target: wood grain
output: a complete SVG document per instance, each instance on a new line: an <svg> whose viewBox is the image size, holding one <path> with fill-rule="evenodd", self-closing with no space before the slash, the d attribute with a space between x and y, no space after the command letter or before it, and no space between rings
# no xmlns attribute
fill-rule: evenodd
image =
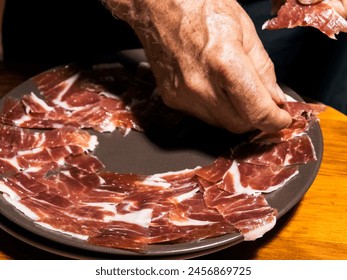
<svg viewBox="0 0 347 280"><path fill-rule="evenodd" d="M347 259L347 116L329 107L325 112L320 115L320 121L324 139L324 150L322 164L317 177L308 191L298 205L278 221L276 227L262 238L252 242L245 242L219 252L204 256L196 257L202 259L254 259L258 260L265 259L272 260L283 259L308 259L313 260L326 259ZM4 231L0 229L0 259L61 259L62 257L46 252L31 246L17 239ZM6 69L0 65L0 97L38 71L21 73Z"/></svg>
<svg viewBox="0 0 347 280"><path fill-rule="evenodd" d="M275 238L265 246L259 249L257 256L258 259L347 259L347 150L347 117L331 108L328 108L326 112L322 113L320 117L324 141L324 149L322 165L315 181L300 203L291 219Z"/></svg>

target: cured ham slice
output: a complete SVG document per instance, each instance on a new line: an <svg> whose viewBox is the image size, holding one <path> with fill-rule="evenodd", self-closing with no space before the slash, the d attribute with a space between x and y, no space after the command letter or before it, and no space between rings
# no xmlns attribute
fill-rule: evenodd
<svg viewBox="0 0 347 280"><path fill-rule="evenodd" d="M202 193L198 192L188 199L185 200L181 203L177 203L169 210L169 219L174 228L172 231L176 234L177 239L174 241L183 242L190 242L235 232L239 232L232 224L225 220L223 216L216 210L208 207L205 203ZM152 230L152 236L156 236L155 235Z"/></svg>
<svg viewBox="0 0 347 280"><path fill-rule="evenodd" d="M39 89L44 92L48 92L55 88L58 84L59 85L71 77L79 73L79 69L77 67L70 65L66 65L68 66L60 67L56 68L42 73L32 78L35 82L35 83L39 85Z"/></svg>
<svg viewBox="0 0 347 280"><path fill-rule="evenodd" d="M26 95L20 100L7 99L5 109L0 117L2 122L10 125L14 125L25 128L60 128L66 126L70 126L78 128L92 128L99 132L111 132L118 128L124 132L132 129L141 130L134 117L119 99L101 96L97 96L92 104L85 105L75 102L76 107L72 110L66 109L56 105L48 105L45 100L38 98L33 92L29 95ZM82 95L78 98L86 97L86 95Z"/></svg>
<svg viewBox="0 0 347 280"><path fill-rule="evenodd" d="M263 195L249 195L245 194L231 193L221 189L216 186L212 186L204 192L204 198L207 206L216 209L224 218L238 229L243 235L245 240L254 240L262 236L274 226L276 222L276 210L269 206Z"/></svg>
<svg viewBox="0 0 347 280"><path fill-rule="evenodd" d="M0 117L2 123L14 126L25 128L61 128L67 126L78 128L80 124L75 120L71 119L66 115L64 110L61 108L52 107L48 105L41 100L39 102L37 97L32 94L26 98L26 96L23 97L24 104L21 100L10 98L5 100L3 111ZM28 103L34 101L39 104L34 104ZM23 105L27 106L29 107L23 107Z"/></svg>
<svg viewBox="0 0 347 280"><path fill-rule="evenodd" d="M165 174L163 175L157 174L169 184L169 188L165 189L164 193L161 198L154 209L153 216L149 227L150 233L150 243L165 242L189 242L229 233L236 232L235 228L229 223L215 210L207 207L204 201L197 178L196 179L194 169L182 172Z"/></svg>
<svg viewBox="0 0 347 280"><path fill-rule="evenodd" d="M1 174L12 174L19 171L33 172L34 171L41 170L43 166L52 163L56 163L62 165L65 163L67 163L66 158L76 152L84 153L82 149L78 147L74 149L67 146L65 147L59 147L44 149L46 148L37 148L25 151L19 151L18 153L0 157L0 162L4 163L8 163L9 168L7 170L4 166L1 170Z"/></svg>
<svg viewBox="0 0 347 280"><path fill-rule="evenodd" d="M327 108L322 104L318 104L298 102L285 102L283 109L287 111L292 117L292 122L290 126L279 131L274 133L264 132L258 132L250 138L250 142L260 142L265 144L278 143L288 141L292 138L303 135L310 129L311 125L317 122L317 116Z"/></svg>
<svg viewBox="0 0 347 280"><path fill-rule="evenodd" d="M70 154L64 157L64 160L65 164L70 165L84 171L92 173L96 173L104 169L104 165L99 159L94 156L86 154L81 153L77 154L74 154L70 153Z"/></svg>
<svg viewBox="0 0 347 280"><path fill-rule="evenodd" d="M34 149L35 148L51 148L63 146L78 146L85 151L90 150L94 150L97 144L98 144L97 137L89 134L88 132L69 127L58 129L37 132L30 130L26 130L11 126L0 124L0 155L21 151Z"/></svg>
<svg viewBox="0 0 347 280"><path fill-rule="evenodd" d="M274 30L284 28L292 28L300 26L308 26L316 28L331 38L336 39L335 35L341 32L347 32L347 21L334 9L333 0L327 0L311 5L304 5L296 0L287 0L285 4L279 9L277 17L274 18L267 21L263 24L263 29Z"/></svg>
<svg viewBox="0 0 347 280"><path fill-rule="evenodd" d="M234 161L234 163L226 174L222 182L217 186L220 188L233 193L245 193L249 194L260 193L268 193L276 190L282 187L291 179L298 174L298 170L297 166L291 167L284 167L273 165L258 165L254 164Z"/></svg>
<svg viewBox="0 0 347 280"><path fill-rule="evenodd" d="M125 92L129 82L120 84L118 80L112 82L117 83L118 89L111 86L107 80L99 78L95 75L72 66L67 66L54 69L35 76L32 80L37 84L41 97L32 92L23 96L20 100L8 99L5 103L3 111L0 117L2 122L11 125L27 128L58 128L66 126L72 126L78 128L92 128L99 132L111 132L118 128L124 134L128 133L131 129L141 130L135 115L131 113L130 109L117 94L121 94ZM122 75L117 76L124 76L125 71L124 67L120 67ZM110 86L112 89L112 95L109 91Z"/></svg>
<svg viewBox="0 0 347 280"><path fill-rule="evenodd" d="M240 162L253 163L251 164L262 165L287 166L309 163L308 162L316 160L316 154L311 139L305 133L304 135L291 138L287 141L283 141L278 143L251 142L237 146L233 151L233 157Z"/></svg>

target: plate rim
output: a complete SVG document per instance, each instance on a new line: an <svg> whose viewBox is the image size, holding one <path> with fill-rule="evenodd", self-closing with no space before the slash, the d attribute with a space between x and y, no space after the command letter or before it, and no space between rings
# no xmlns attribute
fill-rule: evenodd
<svg viewBox="0 0 347 280"><path fill-rule="evenodd" d="M47 229L37 224L26 216L5 200L1 192L0 201L0 214L4 217L18 226L40 238L48 239L50 241L70 247L73 249L83 250L92 254L101 253L111 256L144 257L163 257L184 255L191 254L197 254L218 248L224 248L231 247L243 241L243 237L238 233L233 233L206 239L191 243L175 244L159 244L149 245L149 250L144 254L116 248L112 248L93 245L79 239L57 231ZM323 156L324 144L322 131L318 121L312 125L307 134L312 138L312 134L315 136L313 140L317 157L317 161L299 167L299 175L302 168L311 169L311 175L307 180L304 187L300 188L300 192L293 196L293 199L283 207L279 209L277 217L279 219L291 209L300 201L311 186L319 171ZM7 96L12 96L20 91L25 92L23 89L34 85L30 78L19 85L6 94L1 100L5 100ZM280 189L268 194L264 194L271 207L274 202L276 193L281 192L287 185L296 180L296 176ZM280 86L291 96L300 101L304 101L298 94L284 85ZM5 231L12 232L9 228L0 223L0 227L3 227ZM195 244L196 247L186 248L186 244ZM166 251L163 251L163 246L168 246L172 248ZM65 65L61 65L60 67L65 67ZM28 241L21 240L27 243ZM16 235L20 238L19 234Z"/></svg>

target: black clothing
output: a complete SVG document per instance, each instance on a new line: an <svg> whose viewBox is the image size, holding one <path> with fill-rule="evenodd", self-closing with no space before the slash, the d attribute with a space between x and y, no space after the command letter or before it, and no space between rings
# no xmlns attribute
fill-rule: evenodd
<svg viewBox="0 0 347 280"><path fill-rule="evenodd" d="M112 59L112 55L119 50L133 48L139 48L141 45L132 29L125 23L114 18L110 12L103 6L99 0L62 0L58 1L20 0L6 0L3 28L4 59L6 63L33 63L54 66L74 62L91 63ZM327 104L347 114L347 34L339 34L336 40L332 40L317 30L309 27L269 31L261 29L262 24L270 17L270 0L247 0L242 4L253 20L259 35L275 66L278 81L287 85L299 94Z"/></svg>

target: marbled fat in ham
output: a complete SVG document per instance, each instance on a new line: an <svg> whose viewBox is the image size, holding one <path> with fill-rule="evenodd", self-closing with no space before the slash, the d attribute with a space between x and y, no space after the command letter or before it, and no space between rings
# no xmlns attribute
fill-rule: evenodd
<svg viewBox="0 0 347 280"><path fill-rule="evenodd" d="M260 165L288 166L293 165L304 164L316 160L316 156L313 144L310 138L304 133L303 135L294 137L286 141L275 143L252 142L239 145L233 151L233 157L240 162L250 163Z"/></svg>
<svg viewBox="0 0 347 280"><path fill-rule="evenodd" d="M34 77L31 79L37 84L41 97L32 92L25 95L20 100L14 100L10 98L6 101L3 111L0 117L2 122L11 125L27 128L58 128L66 126L72 126L78 128L92 128L99 132L111 132L118 129L125 134L132 129L141 130L141 128L136 120L135 116L130 112L130 108L121 100L117 94L125 92L127 83L119 80L113 81L118 83L118 90L113 90L112 95L109 91L110 84L108 80L103 80L90 72L82 70L76 67L70 66L62 67L45 72ZM119 67L121 75L125 76L125 71L124 67Z"/></svg>
<svg viewBox="0 0 347 280"><path fill-rule="evenodd" d="M230 223L241 232L245 240L254 240L260 237L274 226L276 222L276 210L269 206L263 195L252 195L229 192L221 189L216 185L208 188L204 193L205 202L208 207L215 209Z"/></svg>

